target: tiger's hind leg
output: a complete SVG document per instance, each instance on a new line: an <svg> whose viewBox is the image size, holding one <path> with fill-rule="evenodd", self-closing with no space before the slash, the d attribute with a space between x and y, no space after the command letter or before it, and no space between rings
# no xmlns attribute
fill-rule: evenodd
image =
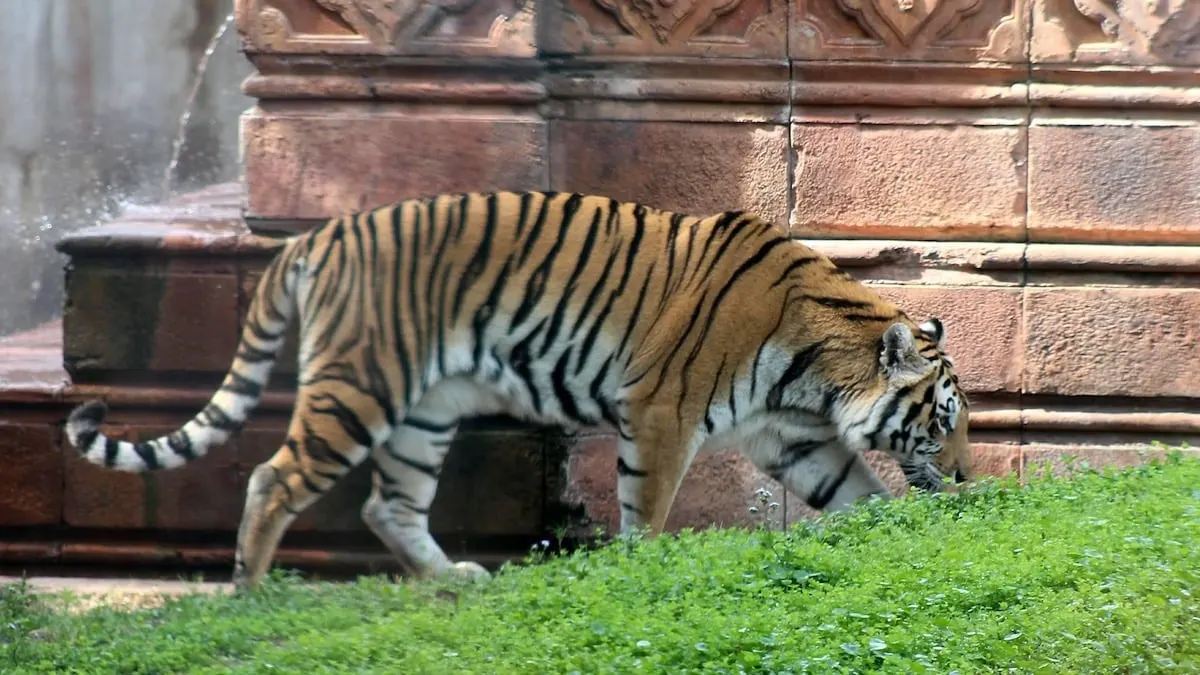
<svg viewBox="0 0 1200 675"><path fill-rule="evenodd" d="M391 429L375 402L356 390L347 391L345 387L331 392L304 387L298 392L297 403L283 447L267 461L257 466L249 478L243 516L239 527L233 580L236 589L245 590L256 586L267 572L279 543L287 528L303 510L312 504L355 466L362 462L377 443L375 439L389 436Z"/></svg>
<svg viewBox="0 0 1200 675"><path fill-rule="evenodd" d="M373 457L377 467L373 476L373 490L362 510L362 519L396 557L408 573L420 579L432 579L450 574L470 579L484 579L491 576L486 569L474 562L451 562L429 532L429 508L434 499L443 463L462 415L481 411L474 403L474 393L468 388L448 384L431 390L412 409L387 442L375 449Z"/></svg>

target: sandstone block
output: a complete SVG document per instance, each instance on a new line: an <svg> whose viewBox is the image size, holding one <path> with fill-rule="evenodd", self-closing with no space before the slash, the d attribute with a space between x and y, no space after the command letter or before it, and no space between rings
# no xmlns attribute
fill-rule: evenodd
<svg viewBox="0 0 1200 675"><path fill-rule="evenodd" d="M63 499L63 458L53 427L47 424L16 424L2 423L0 427L0 460L5 467L0 473L0 524L8 526L58 525L62 519Z"/></svg>
<svg viewBox="0 0 1200 675"><path fill-rule="evenodd" d="M546 135L544 122L522 117L459 117L448 115L417 115L373 114L367 111L306 115L259 112L242 116L249 217L261 219L322 219L403 199L453 191L522 190L546 188Z"/></svg>
<svg viewBox="0 0 1200 675"><path fill-rule="evenodd" d="M1029 128L1029 235L1032 241L1127 243L1200 243L1200 160L1200 126L1135 126L1127 123L1102 127L1100 121L1087 125L1055 125L1052 119Z"/></svg>
<svg viewBox="0 0 1200 675"><path fill-rule="evenodd" d="M1200 395L1200 291L1189 289L1133 289L1029 288L1025 297L1026 324L1024 389L1027 393L1090 396L1194 397Z"/></svg>
<svg viewBox="0 0 1200 675"><path fill-rule="evenodd" d="M794 237L828 237L1012 241L1024 237L1026 189L1025 154L1025 129L1014 126L917 126L829 124L793 124L794 176L792 180L795 200L790 222Z"/></svg>
<svg viewBox="0 0 1200 675"><path fill-rule="evenodd" d="M551 122L551 161L554 171L549 185L555 190L603 193L618 199L638 201L660 208L701 215L733 209L752 210L784 226L787 215L787 129L780 125L758 124L698 124L663 122L619 122L555 120Z"/></svg>

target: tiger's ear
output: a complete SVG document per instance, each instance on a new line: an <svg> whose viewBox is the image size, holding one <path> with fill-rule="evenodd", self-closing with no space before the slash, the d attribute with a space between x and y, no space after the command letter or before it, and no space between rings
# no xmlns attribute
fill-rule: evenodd
<svg viewBox="0 0 1200 675"><path fill-rule="evenodd" d="M903 323L897 322L888 327L883 336L880 363L889 382L899 386L905 386L924 378L935 366L920 355L916 346L912 330Z"/></svg>
<svg viewBox="0 0 1200 675"><path fill-rule="evenodd" d="M944 351L946 335L944 327L941 321L936 317L930 317L918 325L920 331L934 342L939 350Z"/></svg>

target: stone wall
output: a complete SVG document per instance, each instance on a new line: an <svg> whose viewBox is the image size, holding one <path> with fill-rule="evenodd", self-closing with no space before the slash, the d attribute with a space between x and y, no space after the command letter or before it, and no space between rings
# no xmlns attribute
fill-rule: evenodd
<svg viewBox="0 0 1200 675"><path fill-rule="evenodd" d="M242 118L250 226L294 230L331 214L397 198L447 190L544 188L596 192L694 212L738 207L758 210L820 248L911 310L942 315L974 403L973 434L984 467L999 473L1069 452L1102 462L1131 462L1151 439L1175 443L1198 437L1200 297L1196 290L1200 236L1200 129L1194 111L1200 99L1200 4L1180 0L1140 3L1099 0L562 0L516 3L505 0L399 4L380 0L241 0L236 21L257 72L244 87L260 103ZM591 440L573 459L574 482L597 512L611 514L611 438ZM683 495L712 493L705 470L748 495L760 480L744 465L722 456L696 469Z"/></svg>

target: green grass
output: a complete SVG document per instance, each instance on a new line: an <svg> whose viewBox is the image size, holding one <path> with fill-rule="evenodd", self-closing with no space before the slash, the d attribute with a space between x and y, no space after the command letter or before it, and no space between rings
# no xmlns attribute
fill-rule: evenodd
<svg viewBox="0 0 1200 675"><path fill-rule="evenodd" d="M14 585L0 593L0 673L555 673L1012 672L1095 673L1200 672L1200 461L1173 453L1167 460L1121 471L1081 471L1069 479L1035 477L1024 487L1012 479L989 481L965 496L926 495L868 504L854 512L781 531L712 530L647 541L626 541L509 568L486 586L435 595L435 589L368 577L352 584L304 584L278 573L250 597L188 596L158 608L128 612L103 608L72 615Z"/></svg>

